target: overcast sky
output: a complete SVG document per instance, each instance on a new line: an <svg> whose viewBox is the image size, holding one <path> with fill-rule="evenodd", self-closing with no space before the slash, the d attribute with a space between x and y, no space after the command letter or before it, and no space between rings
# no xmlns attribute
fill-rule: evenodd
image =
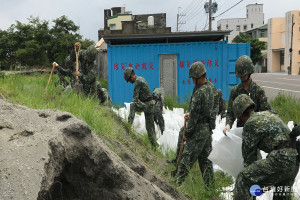
<svg viewBox="0 0 300 200"><path fill-rule="evenodd" d="M163 13L167 13L167 26L172 27L172 31L176 31L176 16L178 11L186 16L181 17L181 21L187 23L180 25L180 31L200 31L207 28L207 14L203 11L204 2L209 0L104 0L18 0L0 0L0 29L5 30L17 20L23 23L28 23L29 16L38 17L42 20L46 20L50 22L60 16L65 15L76 24L80 26L80 33L83 37L96 41L98 40L98 30L104 26L104 10L113 7L126 7L126 11L132 11L132 14L140 14ZM216 29L216 21L220 19L229 18L246 18L246 5L257 3L264 3L265 24L269 18L276 17L283 17L287 11L294 10L300 10L300 0L244 0L236 6L217 18L213 24L213 28ZM240 1L241 0L213 0L213 2L217 2L219 7L217 13L213 16L217 16Z"/></svg>

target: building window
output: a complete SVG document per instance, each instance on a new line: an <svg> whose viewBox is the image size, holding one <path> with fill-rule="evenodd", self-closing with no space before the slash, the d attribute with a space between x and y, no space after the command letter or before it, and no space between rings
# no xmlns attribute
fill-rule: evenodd
<svg viewBox="0 0 300 200"><path fill-rule="evenodd" d="M251 23L251 28L253 28L253 23Z"/></svg>
<svg viewBox="0 0 300 200"><path fill-rule="evenodd" d="M262 30L260 34L261 37L265 37L265 32Z"/></svg>
<svg viewBox="0 0 300 200"><path fill-rule="evenodd" d="M237 25L236 27L236 31L240 31L240 25Z"/></svg>
<svg viewBox="0 0 300 200"><path fill-rule="evenodd" d="M111 30L116 30L116 24L111 24L109 25L110 29Z"/></svg>
<svg viewBox="0 0 300 200"><path fill-rule="evenodd" d="M220 24L217 28L217 30L221 30L221 26Z"/></svg>
<svg viewBox="0 0 300 200"><path fill-rule="evenodd" d="M226 24L226 30L228 30L228 24Z"/></svg>
<svg viewBox="0 0 300 200"><path fill-rule="evenodd" d="M248 30L247 29L247 25L244 25L244 31Z"/></svg>
<svg viewBox="0 0 300 200"><path fill-rule="evenodd" d="M298 53L299 53L300 56L300 49Z"/></svg>

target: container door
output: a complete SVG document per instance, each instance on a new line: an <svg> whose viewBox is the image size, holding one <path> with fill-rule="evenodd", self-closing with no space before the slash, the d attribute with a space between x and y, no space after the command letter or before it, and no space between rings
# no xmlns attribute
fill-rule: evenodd
<svg viewBox="0 0 300 200"><path fill-rule="evenodd" d="M175 54L165 54L163 55L159 55L160 69L160 87L164 88L164 91L165 95L176 96L177 94L177 55Z"/></svg>

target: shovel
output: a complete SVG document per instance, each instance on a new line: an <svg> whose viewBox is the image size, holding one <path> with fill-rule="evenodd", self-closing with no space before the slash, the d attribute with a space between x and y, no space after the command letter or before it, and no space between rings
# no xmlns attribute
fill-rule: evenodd
<svg viewBox="0 0 300 200"><path fill-rule="evenodd" d="M45 89L46 93L47 91L47 89L49 85L51 78L55 68L57 65L56 61L55 63L54 61L53 66L50 74L47 85Z"/></svg>
<svg viewBox="0 0 300 200"><path fill-rule="evenodd" d="M78 78L77 73L79 70L79 65L78 58L79 60L80 45L77 51L76 47L75 47L76 63L76 76L75 89L77 92L78 93L83 93L83 86L80 82L79 84L79 76Z"/></svg>
<svg viewBox="0 0 300 200"><path fill-rule="evenodd" d="M185 118L184 125L184 130L180 146L179 154L177 159L176 166L175 170L171 171L171 176L174 177L175 177L176 173L177 173L178 169L181 159L184 147L184 142L185 142L184 140L186 129L187 120Z"/></svg>

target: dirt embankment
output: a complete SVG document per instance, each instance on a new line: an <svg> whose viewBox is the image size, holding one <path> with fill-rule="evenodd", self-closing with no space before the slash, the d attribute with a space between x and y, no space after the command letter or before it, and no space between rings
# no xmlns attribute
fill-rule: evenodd
<svg viewBox="0 0 300 200"><path fill-rule="evenodd" d="M86 123L74 117L72 114L55 110L34 110L26 107L8 103L0 99L0 199L27 199L31 200L36 199L73 199L103 199L107 200L134 199L186 199L167 183L151 172L129 151L124 148L125 156L124 162L103 143L99 137L92 133L90 129Z"/></svg>

